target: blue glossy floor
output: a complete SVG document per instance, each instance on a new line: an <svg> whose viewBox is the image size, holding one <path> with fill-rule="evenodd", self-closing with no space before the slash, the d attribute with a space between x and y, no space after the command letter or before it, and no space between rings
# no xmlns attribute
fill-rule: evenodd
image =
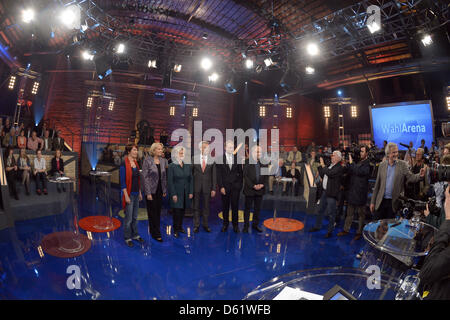
<svg viewBox="0 0 450 320"><path fill-rule="evenodd" d="M278 212L278 216L292 217L303 222L306 226L303 230L291 233L276 232L263 227L264 233L235 234L230 226L228 232L221 233L222 220L218 217L220 202L218 197L212 206L210 220L211 234L200 228L200 233L193 233L192 218L184 217L184 229L190 228L190 235L182 234L180 238L174 238L170 228L172 217L167 212L167 201L162 213L161 226L164 242L160 243L149 237L147 221L139 221L139 232L146 242L142 245L135 242L134 248L128 248L124 242L122 228L107 234L93 234L92 248L80 257L65 259L39 254L38 247L44 235L67 228L70 224L72 209L68 209L63 214L16 223L16 227L0 231L0 298L5 299L240 299L260 284L274 277L298 270L318 267L355 266L359 263L355 256L364 244L364 240L353 241L353 233L340 239L335 235L341 228L336 229L332 238L325 239L327 221L322 231L314 233L306 232L314 224L315 216L297 212ZM67 285L67 268L72 265L79 266L81 273L81 289L69 289ZM78 209L80 218L89 214L81 202ZM261 221L273 216L273 211L263 211L261 215ZM114 212L119 211L118 203L113 203ZM118 199L116 190L111 198Z"/></svg>

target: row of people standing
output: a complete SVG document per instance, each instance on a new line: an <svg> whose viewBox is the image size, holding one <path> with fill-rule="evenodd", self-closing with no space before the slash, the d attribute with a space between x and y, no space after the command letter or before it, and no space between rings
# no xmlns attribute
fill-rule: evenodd
<svg viewBox="0 0 450 320"><path fill-rule="evenodd" d="M163 145L155 142L150 149L150 156L145 158L142 168L142 174L138 175L139 169L137 158L137 146L132 144L127 145L125 160L120 168L120 180L122 195L122 201L125 213L124 228L124 238L128 246L133 246L132 240L143 241L137 231L138 204L145 196L146 200L150 235L157 241L163 242L160 230L160 217L162 205L162 198L168 194L170 206L173 212L173 220L174 236L178 237L180 233L184 233L183 224L183 219L186 209L193 207L194 215L194 232L199 233L201 224L205 232L210 232L209 223L210 200L216 196L217 186L222 197L223 225L221 231L224 232L228 229L230 220L229 213L231 207L232 215L231 220L234 232L240 232L238 225L238 209L240 193L243 187L245 198L244 221L243 232L249 233L250 221L250 212L253 208L252 228L257 232L263 232L259 226L259 215L263 196L265 192L267 181L267 176L262 174L263 164L259 161L262 155L261 147L255 146L251 151L251 156L255 160L255 164L246 163L242 164L237 161L233 142L228 140L225 144L225 152L222 164L215 164L209 156L209 143L203 140L199 145L200 153L197 160L185 162L186 150L182 147L176 147L173 153L174 158L169 166L163 156Z"/></svg>
<svg viewBox="0 0 450 320"><path fill-rule="evenodd" d="M48 172L45 158L43 158L41 150L37 150L35 157L32 164L26 150L22 148L17 159L14 155L14 149L11 147L7 147L4 154L5 164L5 170L10 193L10 196L19 201L19 198L16 183L18 178L25 187L26 196L30 196L30 177L34 176L36 180L36 193L39 195L43 194L48 195L47 186L47 175L56 176L54 177L64 176L64 163L61 151L58 149L51 161L51 167ZM64 185L61 190L65 192ZM61 191L58 184L58 192Z"/></svg>

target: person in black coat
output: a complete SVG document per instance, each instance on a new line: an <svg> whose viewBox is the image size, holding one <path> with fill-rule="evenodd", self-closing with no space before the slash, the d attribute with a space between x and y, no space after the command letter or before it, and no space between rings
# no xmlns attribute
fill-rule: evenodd
<svg viewBox="0 0 450 320"><path fill-rule="evenodd" d="M342 184L343 168L340 163L342 159L342 155L340 151L334 151L331 157L331 165L327 168L322 157L320 159L319 173L323 180L322 186L324 190L320 199L319 211L316 220L315 227L314 227L308 231L313 232L321 230L323 217L326 210L330 218L328 228L328 233L326 234L326 238L330 237L334 228L336 216L336 209L337 199L339 195L341 184Z"/></svg>
<svg viewBox="0 0 450 320"><path fill-rule="evenodd" d="M202 221L203 227L206 232L211 232L211 231L208 225L208 221L210 206L210 202L211 198L215 197L217 180L216 166L213 160L208 156L209 150L209 142L203 141L199 143L199 148L202 154L196 154L192 162L193 164L194 198L194 232L198 234L200 223L200 215L202 215ZM203 199L203 209L200 214L200 202L201 196Z"/></svg>
<svg viewBox="0 0 450 320"><path fill-rule="evenodd" d="M217 165L217 183L221 194L222 200L223 224L221 231L224 232L228 229L229 223L229 215L230 203L231 201L232 217L232 222L234 233L239 233L238 224L238 216L239 198L243 183L243 170L241 165L237 163L237 158L234 154L234 142L230 140L225 142L225 153L223 157L223 163Z"/></svg>
<svg viewBox="0 0 450 320"><path fill-rule="evenodd" d="M445 202L444 206L445 212L445 221L441 224L440 229L434 239L434 242L426 258L419 274L420 284L424 291L423 299L432 300L450 300L450 198L449 187L447 187L445 194Z"/></svg>
<svg viewBox="0 0 450 320"><path fill-rule="evenodd" d="M51 175L55 177L56 178L65 176L64 171L64 162L62 158L62 155L61 150L57 149L55 152L55 156L51 159L51 169L49 173ZM61 184L57 183L57 191L61 193L60 185ZM62 184L62 188L63 192L66 192L64 184Z"/></svg>
<svg viewBox="0 0 450 320"><path fill-rule="evenodd" d="M267 182L267 175L263 175L261 170L265 166L260 163L262 152L262 148L259 146L254 146L251 151L250 159L244 166L243 172L244 180L244 187L243 191L245 196L244 223L243 232L248 234L250 210L252 206L254 210L252 228L257 232L262 232L262 229L258 226L259 222L259 216L262 200L265 193Z"/></svg>
<svg viewBox="0 0 450 320"><path fill-rule="evenodd" d="M349 157L348 174L350 177L349 190L347 196L347 215L345 221L343 232L338 233L338 236L343 236L348 234L353 220L354 213L357 213L359 218L359 223L357 232L354 240L360 240L364 225L367 203L368 198L369 180L371 172L370 162L368 158L368 146L360 146L360 160L356 165L353 160L350 154Z"/></svg>

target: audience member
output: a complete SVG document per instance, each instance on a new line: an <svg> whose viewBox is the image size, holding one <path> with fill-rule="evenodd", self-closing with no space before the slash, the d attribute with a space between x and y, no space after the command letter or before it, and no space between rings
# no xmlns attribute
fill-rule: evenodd
<svg viewBox="0 0 450 320"><path fill-rule="evenodd" d="M30 183L31 167L31 163L29 158L27 154L26 153L26 149L21 147L18 162L19 170L21 177L22 183L24 186L26 191L26 195L29 196L30 194Z"/></svg>
<svg viewBox="0 0 450 320"><path fill-rule="evenodd" d="M41 196L41 189L43 189L43 193L47 196L47 180L46 176L47 176L46 162L44 158L42 156L42 152L38 149L36 152L36 156L34 160L34 173L36 180L36 193Z"/></svg>
<svg viewBox="0 0 450 320"><path fill-rule="evenodd" d="M428 175L425 175L424 179L414 183L410 183L405 186L405 196L412 199L426 201L428 200L428 193L430 186ZM416 152L415 158L410 160L410 169L413 174L418 174L421 169L425 167L424 149L418 148Z"/></svg>
<svg viewBox="0 0 450 320"><path fill-rule="evenodd" d="M299 188L302 183L301 175L300 170L296 168L295 163L292 163L290 167L285 174L285 177L290 178L292 179L292 183L290 185L294 190L294 194L297 198L299 192ZM282 193L286 194L286 190Z"/></svg>
<svg viewBox="0 0 450 320"><path fill-rule="evenodd" d="M273 186L274 182L279 183L280 183L282 178L286 176L286 168L284 165L284 160L280 158L278 161L278 165L273 166L275 167L270 167L269 174L270 172L269 178L268 176L269 192L272 196L273 194ZM282 194L285 195L286 193L287 181L282 181L283 187ZM294 165L295 167L295 162Z"/></svg>
<svg viewBox="0 0 450 320"><path fill-rule="evenodd" d="M63 151L65 145L64 140L61 136L61 131L57 129L55 138L53 140L53 150L59 149L59 150Z"/></svg>
<svg viewBox="0 0 450 320"><path fill-rule="evenodd" d="M287 165L289 166L293 163L295 163L296 167L299 167L302 160L302 155L301 153L295 145L293 148L294 149L290 151L287 160Z"/></svg>
<svg viewBox="0 0 450 320"><path fill-rule="evenodd" d="M65 176L64 171L64 162L62 158L62 155L61 150L57 149L55 152L55 156L52 158L51 163L51 169L49 173L51 175L55 178L57 178ZM58 182L57 185L57 192L61 192L60 184ZM63 192L66 192L64 184L62 184L62 188Z"/></svg>
<svg viewBox="0 0 450 320"><path fill-rule="evenodd" d="M14 148L17 146L17 138L14 127L12 127L11 126L10 131L6 132L3 138L3 146L5 147L9 147L10 145L13 149Z"/></svg>
<svg viewBox="0 0 450 320"><path fill-rule="evenodd" d="M43 140L38 137L37 136L37 132L35 131L33 131L31 137L32 138L29 138L27 143L28 149L29 149L36 152L37 150L41 150L41 149L43 145Z"/></svg>
<svg viewBox="0 0 450 320"><path fill-rule="evenodd" d="M49 135L49 130L45 130L42 140L43 141L42 146L42 151L51 151L53 147L53 141L51 137ZM55 149L55 151L58 150L62 150L60 149Z"/></svg>
<svg viewBox="0 0 450 320"><path fill-rule="evenodd" d="M20 149L26 149L27 145L27 138L25 136L25 132L22 128L20 131L20 135L17 138L17 147Z"/></svg>
<svg viewBox="0 0 450 320"><path fill-rule="evenodd" d="M5 168L7 181L9 188L10 196L16 198L14 199L19 200L18 194L16 186L16 182L18 170L17 162L13 154L14 151L12 146L8 146L6 149L5 154Z"/></svg>

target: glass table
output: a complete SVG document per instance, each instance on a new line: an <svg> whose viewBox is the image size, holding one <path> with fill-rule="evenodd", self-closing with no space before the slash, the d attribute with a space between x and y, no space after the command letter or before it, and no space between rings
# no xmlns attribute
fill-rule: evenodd
<svg viewBox="0 0 450 320"><path fill-rule="evenodd" d="M336 267L334 268L321 268L295 271L272 279L260 285L244 297L244 300L323 300L323 295L336 285L338 285L349 293L358 300L394 300L400 285L395 278L381 274L379 279L372 277L372 273L366 273L363 269L355 268Z"/></svg>
<svg viewBox="0 0 450 320"><path fill-rule="evenodd" d="M375 221L368 224L364 227L363 236L367 243L361 261L360 268L364 268L370 265L379 265L382 271L391 274L396 274L400 277L408 270L412 268L419 260L427 255L438 229L428 224L412 219L410 220L401 218L399 219L387 219Z"/></svg>

